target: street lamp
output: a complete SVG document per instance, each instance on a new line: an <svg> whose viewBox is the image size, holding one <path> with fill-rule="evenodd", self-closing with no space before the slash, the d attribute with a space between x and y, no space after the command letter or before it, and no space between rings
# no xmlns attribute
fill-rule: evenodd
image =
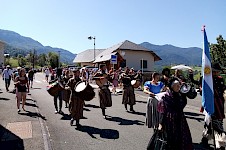
<svg viewBox="0 0 226 150"><path fill-rule="evenodd" d="M90 36L87 38L90 40L92 40L93 38L94 42L94 62L95 60L95 39L96 39L94 35L94 37Z"/></svg>

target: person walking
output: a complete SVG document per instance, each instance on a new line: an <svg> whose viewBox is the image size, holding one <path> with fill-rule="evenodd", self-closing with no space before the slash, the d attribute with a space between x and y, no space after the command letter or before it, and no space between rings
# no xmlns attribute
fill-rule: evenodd
<svg viewBox="0 0 226 150"><path fill-rule="evenodd" d="M201 142L201 143L205 148L209 148L210 147L208 144L208 140L213 139L211 138L207 138L213 133L217 133L224 143L226 142L224 137L222 136L225 136L225 132L223 126L223 119L225 118L224 107L225 100L224 97L224 92L226 89L223 78L220 75L220 71L221 73L222 69L219 63L214 63L210 66L212 66L213 86L214 96L214 113L211 115L212 127L210 122L208 126L205 122L204 128L203 135ZM216 144L217 142L219 143L215 145L218 145L217 149L221 150L225 150L225 145L221 145L216 139ZM205 111L204 110L203 106L201 109L201 112ZM200 93L202 93L202 87L201 85ZM214 131L214 132L212 131L213 129Z"/></svg>
<svg viewBox="0 0 226 150"><path fill-rule="evenodd" d="M167 144L166 145L166 149L169 150L193 150L192 139L189 127L183 110L187 104L187 100L186 95L180 93L181 84L179 79L175 77L172 77L169 81L169 88L166 92L165 96L163 96L161 101L158 104L158 111L160 114L160 119L158 127L158 131L160 131L166 135L165 139ZM153 149L151 145L149 145L148 149L152 150Z"/></svg>
<svg viewBox="0 0 226 150"><path fill-rule="evenodd" d="M136 103L135 98L134 88L131 84L131 81L134 80L134 75L132 71L131 72L132 74L129 73L130 71L128 67L126 67L125 71L126 72L121 75L121 79L123 84L123 96L122 105L123 103L127 112L127 105L130 105L130 111L133 112L134 112L134 108L133 107L135 104Z"/></svg>
<svg viewBox="0 0 226 150"><path fill-rule="evenodd" d="M5 79L5 85L7 93L9 90L9 88L12 76L13 73L9 65L7 65L5 70L4 68L2 75L4 81Z"/></svg>
<svg viewBox="0 0 226 150"><path fill-rule="evenodd" d="M28 72L28 82L31 88L32 88L33 84L34 75L34 71L32 67L31 67L29 71Z"/></svg>
<svg viewBox="0 0 226 150"><path fill-rule="evenodd" d="M49 68L46 68L45 71L45 76L46 82L49 82L49 78L50 72Z"/></svg>
<svg viewBox="0 0 226 150"><path fill-rule="evenodd" d="M118 86L119 82L118 84L119 77L118 70L114 70L112 73L112 79L113 77L112 86L113 84L112 93L116 95L117 95L117 91L116 90Z"/></svg>
<svg viewBox="0 0 226 150"><path fill-rule="evenodd" d="M71 117L70 125L72 126L74 121L75 120L76 120L76 124L77 128L80 127L80 119L84 118L83 117L83 112L84 100L79 97L77 92L75 91L75 87L77 83L81 81L80 77L79 79L80 73L80 71L78 70L73 70L73 76L74 77L70 78L65 87L66 90L70 90L72 92L70 92L71 94L69 104L69 110Z"/></svg>
<svg viewBox="0 0 226 150"><path fill-rule="evenodd" d="M22 109L25 111L24 105L25 107L27 93L29 93L29 89L28 78L26 76L26 72L24 68L22 68L19 72L19 76L16 77L15 81L15 85L17 89L17 102L18 114L20 111L20 102L22 99Z"/></svg>
<svg viewBox="0 0 226 150"><path fill-rule="evenodd" d="M110 77L108 73L106 73L106 66L104 65L100 65L100 71L99 71L95 74L94 79L96 80L96 84L98 85L100 89L99 91L100 107L101 108L103 117L106 119L106 115L105 110L107 107L111 107L112 105L112 100L110 91L108 87L109 87L108 81Z"/></svg>

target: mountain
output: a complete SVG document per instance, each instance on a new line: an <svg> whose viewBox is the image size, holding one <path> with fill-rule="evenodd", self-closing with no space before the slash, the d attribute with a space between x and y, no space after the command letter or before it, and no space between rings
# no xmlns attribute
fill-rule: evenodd
<svg viewBox="0 0 226 150"><path fill-rule="evenodd" d="M196 65L200 66L201 65L202 49L197 47L182 48L167 44L165 45L155 45L148 42L144 42L140 44L140 45L155 52L158 56L162 58L162 60L155 63L155 65L160 66L166 66L179 64L183 64L193 66L191 65Z"/></svg>
<svg viewBox="0 0 226 150"><path fill-rule="evenodd" d="M11 53L10 55L19 51L20 54L26 54L35 49L38 55L39 54L43 53L47 54L49 52L55 52L58 54L60 50L60 61L63 62L67 63L72 64L74 57L75 59L76 54L74 54L67 50L59 48L55 48L48 46L44 46L40 43L37 41L36 41L29 37L25 37L15 32L6 30L1 30L0 28L0 40L6 42L6 49L7 53Z"/></svg>

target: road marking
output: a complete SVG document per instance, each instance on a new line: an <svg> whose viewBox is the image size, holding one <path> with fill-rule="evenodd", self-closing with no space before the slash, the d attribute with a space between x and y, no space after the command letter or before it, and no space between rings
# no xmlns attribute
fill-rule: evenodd
<svg viewBox="0 0 226 150"><path fill-rule="evenodd" d="M32 128L31 121L27 121L29 122L20 122L8 123L6 127L9 130L13 133L18 136L22 139L25 139L32 138Z"/></svg>

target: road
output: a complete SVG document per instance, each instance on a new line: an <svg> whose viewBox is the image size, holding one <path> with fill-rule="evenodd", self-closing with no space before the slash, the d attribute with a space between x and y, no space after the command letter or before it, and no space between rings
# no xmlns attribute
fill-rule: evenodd
<svg viewBox="0 0 226 150"><path fill-rule="evenodd" d="M30 91L32 99L36 100L39 112L40 112L44 119L44 125L47 129L48 139L52 149L57 150L128 150L145 150L153 131L145 125L145 117L147 96L141 91L136 91L136 98L137 102L134 108L136 112L134 113L130 113L126 112L123 105L121 104L122 100L122 95L112 95L113 107L106 109L107 119L103 119L99 105L99 100L97 94L98 89L95 88L96 96L92 101L85 102L84 117L80 122L82 127L78 129L74 126L69 126L70 118L63 102L63 115L57 114L54 113L53 97L48 94L46 90L47 83L44 79L44 74L38 72L35 77L33 88ZM188 104L184 110L187 117L193 140L193 143L197 146L200 141L203 128L203 119L204 117L199 111L201 104L201 97L197 95L197 98L193 100L188 100Z"/></svg>

